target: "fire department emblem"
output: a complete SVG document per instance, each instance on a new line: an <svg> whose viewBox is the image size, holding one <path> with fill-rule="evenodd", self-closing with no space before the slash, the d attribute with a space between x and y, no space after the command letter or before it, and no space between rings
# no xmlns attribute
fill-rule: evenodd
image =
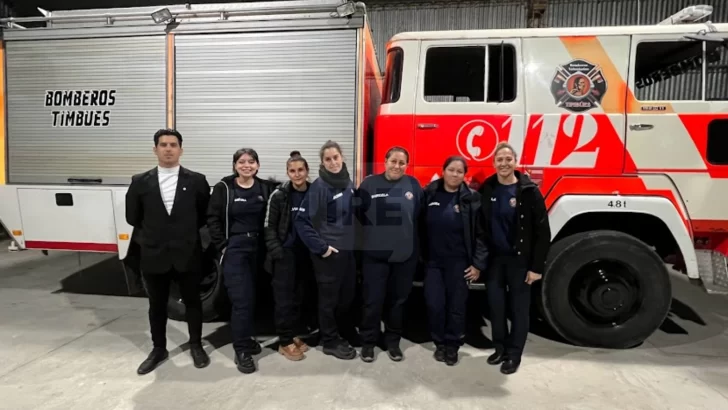
<svg viewBox="0 0 728 410"><path fill-rule="evenodd" d="M412 192L408 191L405 194L405 198L409 200L412 200L413 199L413 195Z"/></svg>
<svg viewBox="0 0 728 410"><path fill-rule="evenodd" d="M582 59L577 59L558 67L551 85L551 92L555 100L556 105L572 112L584 112L599 106L607 89L607 82L600 67Z"/></svg>

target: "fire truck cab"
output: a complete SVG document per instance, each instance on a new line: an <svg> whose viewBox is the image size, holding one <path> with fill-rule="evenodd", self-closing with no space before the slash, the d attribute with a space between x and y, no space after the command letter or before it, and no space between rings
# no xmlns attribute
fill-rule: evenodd
<svg viewBox="0 0 728 410"><path fill-rule="evenodd" d="M655 26L411 32L395 35L387 45L383 99L375 125L374 172L383 172L384 152L393 145L401 145L411 152L410 169L423 185L440 176L443 162L449 155L461 155L468 161L470 186L475 187L494 172L492 164L495 145L504 140L514 146L522 170L538 183L547 203L552 234L552 246L543 280L537 284L538 305L553 328L568 341L578 345L620 348L635 347L662 325L672 304L671 281L664 261L672 259L691 280L700 281L711 292L727 291L726 258L728 251L728 178L728 24L694 23L700 10L692 7Z"/></svg>

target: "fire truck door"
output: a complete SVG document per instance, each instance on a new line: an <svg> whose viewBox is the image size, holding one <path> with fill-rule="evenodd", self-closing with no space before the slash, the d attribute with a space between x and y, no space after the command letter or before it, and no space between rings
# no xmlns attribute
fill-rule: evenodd
<svg viewBox="0 0 728 410"><path fill-rule="evenodd" d="M708 221L725 220L725 200L721 198L728 189L728 143L725 137L728 133L728 83L724 74L728 63L728 33L712 33L701 35L686 32L678 34L646 35L633 37L631 52L630 87L634 92L634 102L628 106L627 146L638 172L657 172L666 174L672 179L685 202L691 219Z"/></svg>
<svg viewBox="0 0 728 410"><path fill-rule="evenodd" d="M716 113L727 108L725 101L728 97L728 85L719 83L712 72L715 66L726 59L725 43L702 41L686 38L684 33L634 36L631 47L630 87L635 98L628 106L627 135L626 144L638 171L706 171L708 128L714 117L706 114Z"/></svg>
<svg viewBox="0 0 728 410"><path fill-rule="evenodd" d="M421 182L440 177L443 162L449 155L461 155L467 159L471 168L468 175L479 182L492 172L492 155L498 142L510 141L518 151L523 144L524 116L524 93L521 84L522 71L520 63L521 39L474 39L470 40L441 40L423 41L420 51L420 67L415 102L415 175Z"/></svg>

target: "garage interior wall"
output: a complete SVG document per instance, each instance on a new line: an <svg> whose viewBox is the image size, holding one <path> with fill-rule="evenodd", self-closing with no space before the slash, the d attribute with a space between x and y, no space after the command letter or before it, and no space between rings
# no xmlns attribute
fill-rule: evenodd
<svg viewBox="0 0 728 410"><path fill-rule="evenodd" d="M408 31L521 28L528 27L530 3L536 0L483 0L479 1L465 0L460 1L452 0L411 1L399 0L367 0L366 3L380 67L384 66L387 41L397 33ZM591 26L655 24L684 8L693 5L704 4L713 6L713 14L707 19L713 22L728 22L728 0L537 0L546 4L545 10L537 25L541 27L587 27ZM728 87L728 53L723 53L722 61L709 67L708 87ZM701 76L697 75L684 75L677 81L670 81L671 90L660 88L660 94L673 96L691 89L700 89Z"/></svg>
<svg viewBox="0 0 728 410"><path fill-rule="evenodd" d="M15 15L13 11L13 9L10 4L4 1L0 0L0 17L14 17ZM2 231L1 229L0 232Z"/></svg>

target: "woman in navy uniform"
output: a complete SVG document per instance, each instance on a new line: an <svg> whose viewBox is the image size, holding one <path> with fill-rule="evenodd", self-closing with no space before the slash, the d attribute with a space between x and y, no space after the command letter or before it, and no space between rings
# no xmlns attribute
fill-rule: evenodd
<svg viewBox="0 0 728 410"><path fill-rule="evenodd" d="M422 217L423 257L426 265L424 287L431 336L436 346L434 356L436 360L451 366L458 362L458 352L464 336L469 282L477 280L485 267L488 253L481 234L477 233L478 225L476 219L481 206L481 196L466 185L463 181L468 169L465 159L458 156L452 156L445 161L443 168L443 177L430 183L425 190L425 210Z"/></svg>
<svg viewBox="0 0 728 410"><path fill-rule="evenodd" d="M315 281L313 277L310 254L294 228L293 219L299 210L304 197L310 186L308 180L309 166L306 160L301 156L299 151L292 151L286 163L286 168L289 179L272 193L268 202L264 230L267 251L266 258L266 270L273 274L272 283L275 305L275 324L279 339L279 353L290 360L296 361L304 359L304 353L310 348L294 333L303 326L303 322L309 317L304 317L302 309L309 306L315 295L310 286L313 282L313 291L315 291ZM305 296L306 304L302 303Z"/></svg>
<svg viewBox="0 0 728 410"><path fill-rule="evenodd" d="M254 338L255 280L265 248L263 241L263 228L267 201L275 184L256 177L260 164L257 152L250 148L242 148L233 154L233 174L224 178L214 186L208 208L208 224L212 241L219 253L225 283L232 306L230 325L232 330L235 362L239 371L246 374L255 372L256 368L252 356L261 353L261 347Z"/></svg>
<svg viewBox="0 0 728 410"><path fill-rule="evenodd" d="M362 342L361 359L366 362L374 362L374 347L379 340L382 316L386 303L384 344L388 355L392 361L400 361L404 358L400 346L404 317L405 303L411 290L418 260L417 231L417 221L422 205L423 193L419 182L413 177L405 174L410 154L402 147L393 147L385 155L385 173L368 176L361 184L357 192L360 203L358 211L359 220L362 226L362 240L363 312L360 330Z"/></svg>
<svg viewBox="0 0 728 410"><path fill-rule="evenodd" d="M490 253L489 270L486 275L487 296L491 314L492 334L495 351L488 359L488 363L494 365L501 364L501 373L508 374L516 372L520 364L529 328L529 315L531 296L531 284L540 279L544 271L546 257L550 247L551 233L544 199L538 187L528 176L517 171L517 156L510 144L502 143L497 146L494 156L494 166L497 172L485 181L480 190L483 200L480 221L483 234ZM507 306L512 313L510 333L507 326Z"/></svg>
<svg viewBox="0 0 728 410"><path fill-rule="evenodd" d="M298 235L311 253L318 289L320 338L324 354L331 355L343 360L350 360L356 358L356 351L342 335L352 328L351 311L356 289L356 263L354 254L355 234L353 198L355 191L339 144L333 141L328 141L320 148L320 161L319 178L312 183L307 192L294 219L294 224Z"/></svg>

